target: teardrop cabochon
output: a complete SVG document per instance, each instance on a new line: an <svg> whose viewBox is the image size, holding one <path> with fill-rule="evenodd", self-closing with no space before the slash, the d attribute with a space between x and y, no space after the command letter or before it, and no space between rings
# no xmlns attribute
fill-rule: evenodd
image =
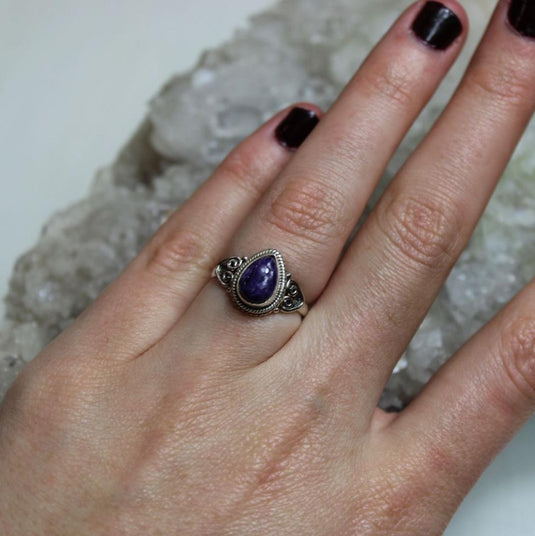
<svg viewBox="0 0 535 536"><path fill-rule="evenodd" d="M235 275L231 291L235 301L240 308L251 314L260 315L269 313L278 307L283 300L286 288L286 273L284 264L281 254L275 249L266 249L250 257L239 269Z"/></svg>

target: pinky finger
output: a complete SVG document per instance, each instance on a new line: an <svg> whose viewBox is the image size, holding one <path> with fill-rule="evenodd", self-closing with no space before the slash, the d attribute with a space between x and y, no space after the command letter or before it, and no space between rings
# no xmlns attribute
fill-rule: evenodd
<svg viewBox="0 0 535 536"><path fill-rule="evenodd" d="M430 501L451 510L443 513L452 515L460 502L494 458L535 411L535 280L521 292L488 324L465 344L437 373L416 399L383 430L387 435L392 434L391 440L416 463L425 481Z"/></svg>
<svg viewBox="0 0 535 536"><path fill-rule="evenodd" d="M230 152L208 180L175 212L171 215L127 268L82 314L71 330L64 332L60 340L67 340L70 332L75 332L78 346L86 344L87 348L104 359L114 358L126 360L143 353L160 339L174 325L209 278L212 270L237 228L292 156L293 151L315 125L321 112L316 106L307 104L298 106L298 110L287 108L278 113Z"/></svg>

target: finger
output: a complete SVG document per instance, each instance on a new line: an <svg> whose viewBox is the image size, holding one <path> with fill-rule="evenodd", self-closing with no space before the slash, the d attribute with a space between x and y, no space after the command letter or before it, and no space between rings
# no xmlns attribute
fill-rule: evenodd
<svg viewBox="0 0 535 536"><path fill-rule="evenodd" d="M489 198L532 114L535 104L535 40L527 39L512 31L506 20L507 3L500 2L459 88L433 128L398 173L354 241L309 321L311 328L304 326L299 335L304 338L313 337L315 346L340 341L330 363L323 360L317 365L324 370L344 362L349 364L348 386L358 399L359 409L371 415L395 364L423 319L454 263L465 246ZM327 323L327 332L319 334L315 327L323 321Z"/></svg>
<svg viewBox="0 0 535 536"><path fill-rule="evenodd" d="M317 127L246 219L227 250L228 256L249 256L263 249L276 248L282 253L288 269L302 288L305 298L310 302L315 300L329 278L347 239L362 212L369 197L398 144L433 93L460 50L464 37L455 40L466 21L465 13L455 2L448 2L462 18L462 24L452 11L446 9L446 22L453 31L448 34L449 47L441 49L431 47L411 31L411 26L425 2L417 2L405 11L370 54ZM275 352L291 337L295 325L292 321L287 324L275 315L270 315L261 322L273 324L268 347ZM221 292L221 299L214 299L214 292L209 289L199 295L205 305L198 307L204 317L216 311L225 327L229 326L227 297ZM257 353L257 360L265 358Z"/></svg>
<svg viewBox="0 0 535 536"><path fill-rule="evenodd" d="M370 54L326 114L321 123L281 174L255 209L249 215L230 245L230 253L253 253L265 247L277 247L286 257L293 273L302 276L302 289L312 303L323 289L338 259L344 244L355 225L394 151L435 90L459 52L464 38L453 42L447 50L437 50L425 44L411 32L410 27L425 2L417 2L403 13ZM447 19L455 31L449 38L457 37L462 25L458 18L449 11L454 23ZM457 5L450 2L464 18L464 14Z"/></svg>
<svg viewBox="0 0 535 536"><path fill-rule="evenodd" d="M179 318L208 279L213 268L234 232L265 190L292 156L296 147L315 125L322 111L312 104L301 104L289 115L290 108L281 111L240 144L225 158L212 175L163 225L126 269L97 299L81 316L77 331L95 347L95 341L101 341L100 351L111 350L125 356L137 355L160 339Z"/></svg>
<svg viewBox="0 0 535 536"><path fill-rule="evenodd" d="M425 487L432 496L440 489L441 499L434 502L452 513L483 471L532 414L535 409L535 281L523 291L495 318L458 351L435 375L416 399L385 429L383 438L410 459L417 460L423 475L428 481ZM452 499L448 505L447 498Z"/></svg>

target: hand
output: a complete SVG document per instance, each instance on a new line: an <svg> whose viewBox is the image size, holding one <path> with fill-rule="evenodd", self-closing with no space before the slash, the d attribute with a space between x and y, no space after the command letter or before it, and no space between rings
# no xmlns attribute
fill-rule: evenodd
<svg viewBox="0 0 535 536"><path fill-rule="evenodd" d="M535 39L524 35L535 30L535 10L524 0L510 2L500 1L485 35L458 90L436 124L395 177L370 217L341 256L344 246L397 145L433 93L463 46L468 26L465 11L453 0L444 0L447 7L419 1L406 10L371 53L326 114L311 104L299 103L310 112L282 110L232 151L200 189L167 221L130 265L68 329L53 341L18 376L0 408L0 533L8 535L342 535L439 535L482 471L535 409L535 283L524 290L439 371L417 399L400 414L386 413L376 407L385 383L470 236L535 107ZM232 255L249 255L268 247L278 248L312 308L304 319L297 313L249 316L237 309L210 273L219 260Z"/></svg>

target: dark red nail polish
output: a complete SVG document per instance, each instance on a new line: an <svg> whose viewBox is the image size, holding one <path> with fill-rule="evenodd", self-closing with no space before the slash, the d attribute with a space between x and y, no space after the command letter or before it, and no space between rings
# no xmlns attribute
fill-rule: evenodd
<svg viewBox="0 0 535 536"><path fill-rule="evenodd" d="M512 0L508 12L508 19L512 26L522 35L530 37L535 37L535 2L532 0Z"/></svg>
<svg viewBox="0 0 535 536"><path fill-rule="evenodd" d="M448 48L453 41L461 34L463 28L460 20L454 12L439 2L432 1L428 1L419 13L413 23L411 28L415 35L421 39L424 43L433 48L442 50Z"/></svg>
<svg viewBox="0 0 535 536"><path fill-rule="evenodd" d="M314 111L298 107L294 107L276 129L275 134L280 144L288 148L293 149L298 148L308 136L320 120Z"/></svg>

